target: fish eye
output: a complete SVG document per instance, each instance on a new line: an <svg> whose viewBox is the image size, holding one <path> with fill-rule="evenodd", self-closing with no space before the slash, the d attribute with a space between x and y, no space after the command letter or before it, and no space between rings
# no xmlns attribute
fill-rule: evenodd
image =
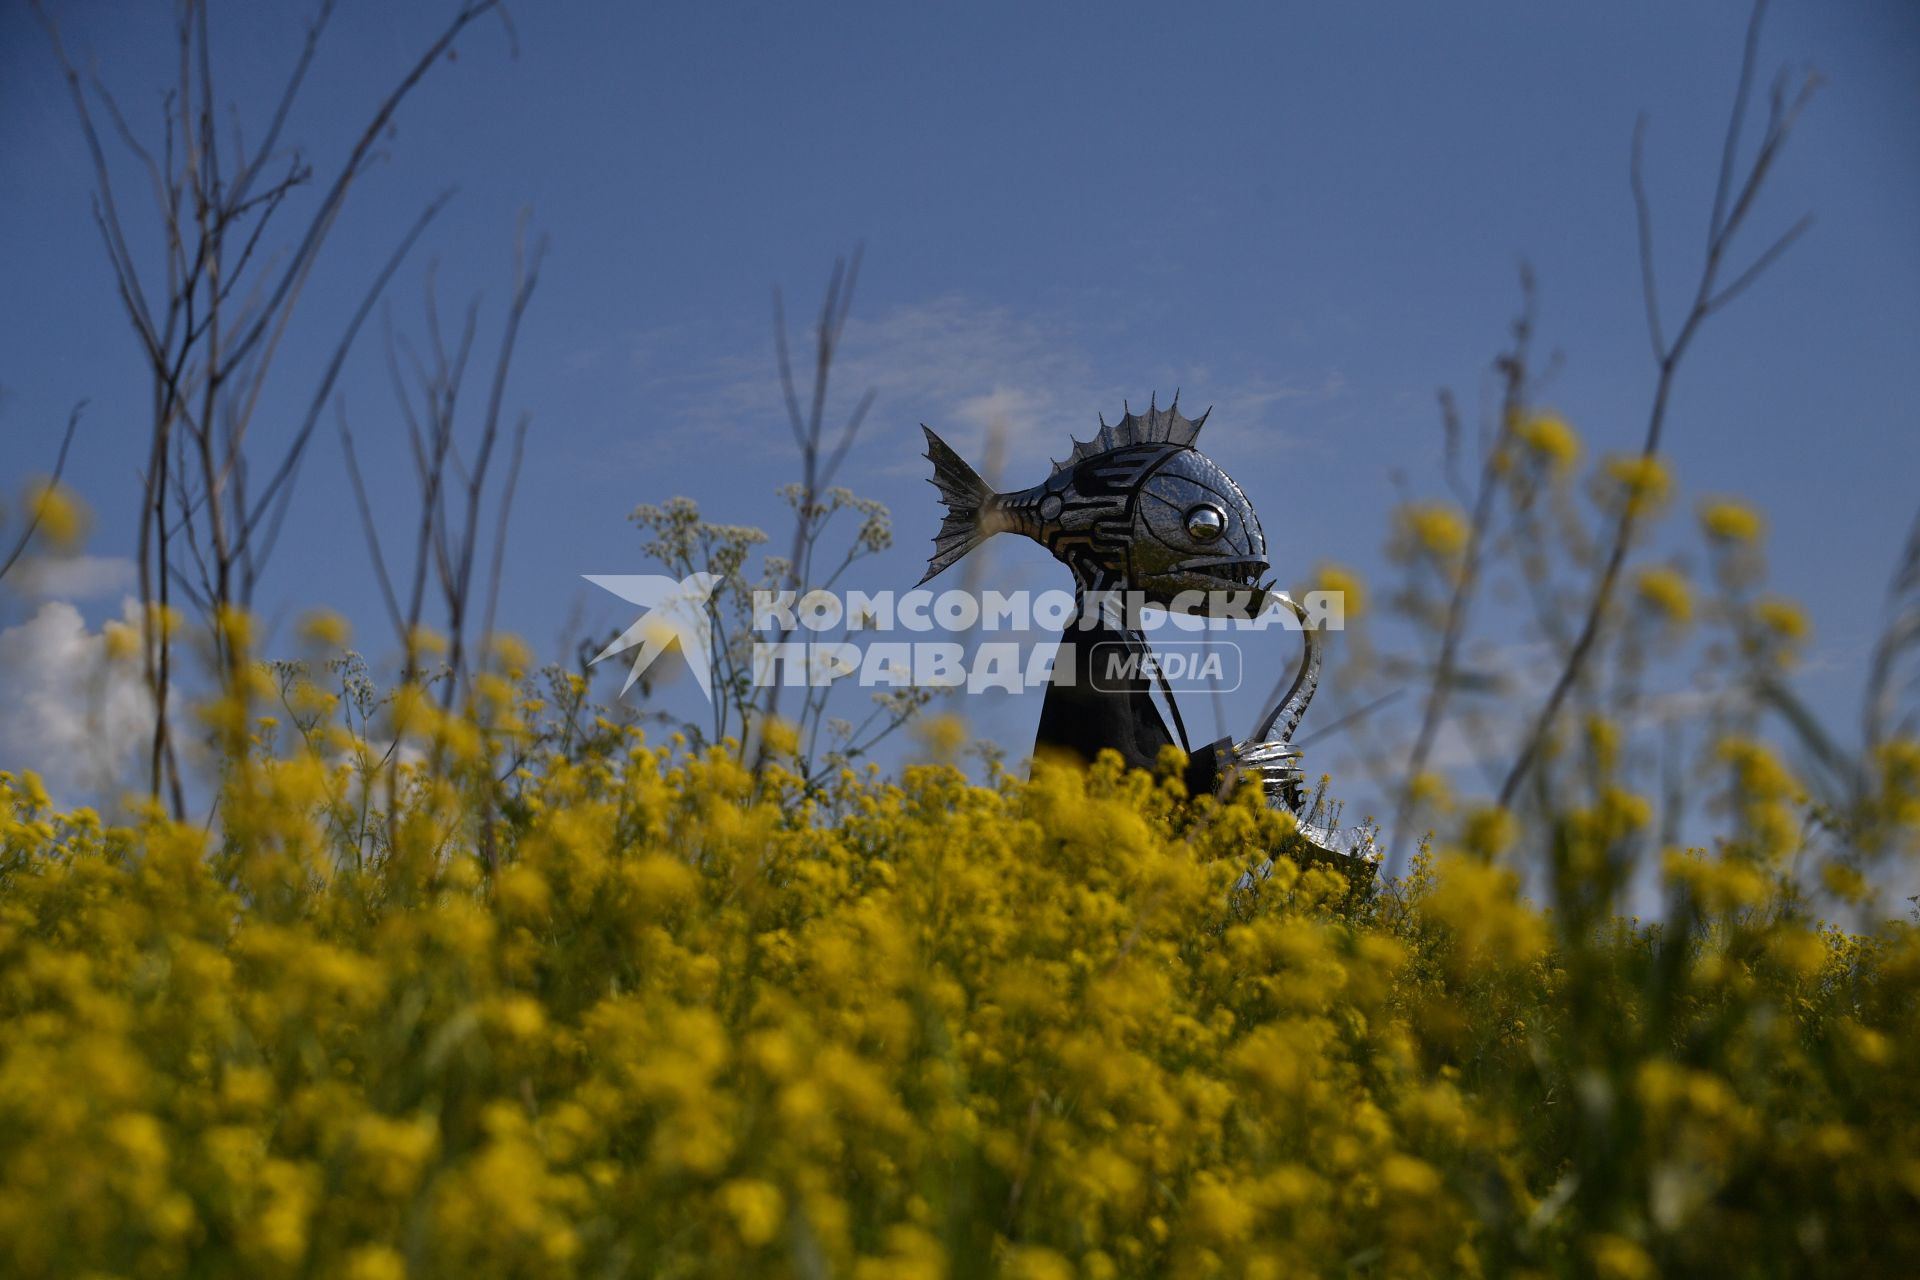
<svg viewBox="0 0 1920 1280"><path fill-rule="evenodd" d="M1186 531L1197 542L1212 542L1221 537L1226 529L1226 515L1220 508L1206 503L1192 508L1186 514Z"/></svg>

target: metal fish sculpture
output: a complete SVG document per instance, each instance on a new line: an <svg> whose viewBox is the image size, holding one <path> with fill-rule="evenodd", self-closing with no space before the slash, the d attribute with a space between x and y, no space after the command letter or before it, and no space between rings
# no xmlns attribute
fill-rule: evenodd
<svg viewBox="0 0 1920 1280"><path fill-rule="evenodd" d="M1026 489L999 494L924 423L933 482L946 508L922 585L996 533L1017 533L1042 544L1073 572L1080 609L1068 629L1042 711L1034 752L1065 752L1090 761L1103 749L1115 749L1131 766L1152 768L1160 748L1173 742L1144 675L1095 679L1092 654L1114 644L1135 655L1151 652L1131 619L1095 614L1105 593L1138 592L1144 603L1190 612L1211 612L1224 603L1256 612L1270 599L1300 612L1289 596L1272 590L1266 540L1254 508L1235 480L1194 445L1208 414L1191 421L1178 412L1178 396L1165 411L1152 402L1145 415L1131 412L1072 449L1043 482ZM1304 804L1299 752L1290 740L1318 683L1321 653L1318 635L1306 629L1307 651L1293 685L1245 742L1223 738L1196 751L1188 748L1176 701L1162 676L1159 684L1189 758L1186 780L1190 795L1223 790L1239 777L1259 782L1271 803L1293 813L1301 833L1322 852L1373 862L1377 856L1365 831L1312 824ZM1271 860L1243 877L1241 888L1271 872Z"/></svg>
<svg viewBox="0 0 1920 1280"><path fill-rule="evenodd" d="M997 532L1017 533L1036 540L1070 568L1082 589L1138 590L1152 603L1167 606L1183 592L1211 593L1227 589L1266 590L1260 579L1269 571L1264 534L1250 501L1227 473L1193 446L1208 414L1192 421L1179 414L1176 400L1166 411L1153 406L1144 416L1128 412L1117 425L1102 420L1095 439L1078 443L1042 484L1000 495L930 429L923 425L936 485L947 508L923 584Z"/></svg>

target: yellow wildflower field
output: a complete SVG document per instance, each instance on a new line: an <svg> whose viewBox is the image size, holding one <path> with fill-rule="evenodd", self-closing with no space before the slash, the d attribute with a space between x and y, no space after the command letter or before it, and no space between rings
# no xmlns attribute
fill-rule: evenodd
<svg viewBox="0 0 1920 1280"><path fill-rule="evenodd" d="M8 1275L397 1276L1193 1276L1790 1273L1827 1269L1875 1273L1920 1256L1915 1060L1920 937L1899 924L1862 937L1805 923L1762 847L1671 853L1663 873L1672 912L1657 926L1530 904L1496 854L1514 824L1486 810L1386 889L1287 860L1254 892L1230 888L1261 850L1293 848L1289 817L1248 804L1186 803L1175 781L1107 766L971 782L948 766L842 773L823 790L606 725L596 745L528 767L496 822L473 797L491 734L446 721L388 782L404 800L355 829L348 767L317 751L258 746L230 763L218 830L151 815L124 827L52 809L32 776L0 781L0 1263ZM1646 807L1612 793L1560 821L1565 874L1603 860ZM1727 749L1763 834L1778 765L1751 744Z"/></svg>

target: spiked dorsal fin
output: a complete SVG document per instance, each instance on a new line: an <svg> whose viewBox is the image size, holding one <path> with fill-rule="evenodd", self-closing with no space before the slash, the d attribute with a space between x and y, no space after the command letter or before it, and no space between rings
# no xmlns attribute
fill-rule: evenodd
<svg viewBox="0 0 1920 1280"><path fill-rule="evenodd" d="M1167 410L1158 409L1156 399L1145 414L1136 414L1123 404L1125 415L1118 423L1109 425L1100 417L1100 431L1088 442L1075 441L1073 451L1065 461L1052 464L1054 473L1071 468L1088 459L1113 450L1133 445L1148 444L1192 445L1209 414L1204 411L1198 420L1190 420L1178 413L1178 392Z"/></svg>

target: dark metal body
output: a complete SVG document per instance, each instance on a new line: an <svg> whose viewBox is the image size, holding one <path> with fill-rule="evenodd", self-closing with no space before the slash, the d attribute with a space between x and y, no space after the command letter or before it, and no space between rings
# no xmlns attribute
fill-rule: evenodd
<svg viewBox="0 0 1920 1280"><path fill-rule="evenodd" d="M1035 755L1064 752L1089 761L1103 749L1114 749L1135 767L1152 768L1161 747L1174 743L1144 678L1107 684L1091 679L1091 656L1102 644L1148 649L1134 619L1106 607L1116 594L1134 592L1157 607L1207 611L1227 602L1257 612L1270 589L1266 540L1250 500L1226 472L1193 445L1206 416L1190 421L1178 413L1177 402L1167 409L1132 413L1082 443L1037 486L998 494L924 425L933 478L947 509L923 583L997 532L1017 533L1042 544L1074 573L1080 609L1066 631L1036 738ZM1375 861L1370 837L1358 829L1338 830L1312 823L1303 809L1299 754L1290 741L1317 686L1321 662L1320 636L1307 628L1305 658L1289 692L1244 743L1224 739L1195 751L1190 748L1186 778L1191 795L1221 790L1235 777L1257 778L1271 804L1292 812L1304 837L1326 853ZM1271 873L1270 860L1242 877L1241 888ZM1282 592L1273 595L1305 619L1304 611ZM1163 683L1167 705L1179 725L1177 705Z"/></svg>

